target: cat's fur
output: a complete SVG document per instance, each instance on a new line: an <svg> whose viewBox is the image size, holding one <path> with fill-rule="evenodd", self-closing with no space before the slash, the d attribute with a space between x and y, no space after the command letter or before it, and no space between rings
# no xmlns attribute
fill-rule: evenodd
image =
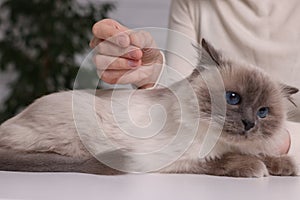
<svg viewBox="0 0 300 200"><path fill-rule="evenodd" d="M134 92L128 104L122 105L131 91L97 91L96 95L88 91L74 91L76 99L72 98L72 91L56 93L40 98L18 115L2 124L0 128L0 170L37 171L73 171L100 174L116 174L124 167L130 171L148 171L166 173L190 173L242 177L259 177L269 175L295 175L297 170L295 164L288 156L280 155L278 148L282 143L285 131L284 124L286 117L284 105L284 99L290 99L292 94L298 92L296 88L280 84L258 69L249 65L227 60L207 42L203 41L202 45L204 49L201 61L197 69L185 80L172 85L169 89L165 88L149 90L138 90ZM127 125L126 117L128 111L140 128L151 122L156 123L162 120L160 114L153 114L157 119L149 119L148 110L155 104L161 104L166 110L166 120L159 133L150 137L146 134L144 139L129 136L123 133L137 130ZM199 158L200 147L210 126L223 130L220 139L210 152L203 159ZM221 112L224 98L223 83L226 91L235 91L241 95L242 101L238 106L227 105L226 115ZM177 130L181 127L185 128L185 135L179 136L183 144L190 144L187 146L174 145L171 150L156 154L152 152L162 147L176 136ZM92 155L109 158L107 162L116 162L121 168L114 170L98 162ZM190 84L197 97L199 108L194 108L194 99L187 95L184 81ZM270 109L270 113L265 119L257 119L256 114L258 109L267 105ZM245 132L241 119L245 118L255 120L255 127ZM134 152L143 152L150 153L150 157L135 157L120 150L125 149ZM107 140L115 142L120 149L109 151L111 148L108 144ZM172 161L167 165L159 167L154 165L161 160ZM172 91L176 91L184 104L179 105ZM194 137L192 127L197 122L199 126ZM120 106L116 114L112 108L112 104ZM181 105L186 113L181 119ZM105 132L106 136L100 136L99 128ZM218 82L216 77L220 75L224 82ZM173 161L171 157L179 153L180 156ZM114 117L117 113L119 119L118 124ZM89 114L95 110L97 115ZM74 101L77 106L74 113ZM216 108L212 114L212 105ZM211 96L218 97L212 101ZM210 136L214 137L214 131L212 131ZM98 124L92 123L96 120Z"/></svg>

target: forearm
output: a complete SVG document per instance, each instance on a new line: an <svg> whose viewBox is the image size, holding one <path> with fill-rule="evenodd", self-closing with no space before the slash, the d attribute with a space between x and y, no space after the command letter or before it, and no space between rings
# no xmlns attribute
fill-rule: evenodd
<svg viewBox="0 0 300 200"><path fill-rule="evenodd" d="M298 175L300 175L300 170L299 172L300 166L300 136L299 132L300 128L300 123L299 123L288 121L286 125L290 135L290 147L289 145L288 155L292 157L296 163L298 167Z"/></svg>

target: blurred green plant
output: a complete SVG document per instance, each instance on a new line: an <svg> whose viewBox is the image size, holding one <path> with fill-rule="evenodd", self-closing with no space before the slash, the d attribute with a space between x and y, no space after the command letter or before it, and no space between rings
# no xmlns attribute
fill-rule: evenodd
<svg viewBox="0 0 300 200"><path fill-rule="evenodd" d="M106 17L108 13L114 9L114 4L108 3L93 3L87 2L79 3L75 0L32 0L28 1L22 0L6 0L1 4L0 11L0 27L4 37L0 39L0 69L5 70L12 68L17 74L16 79L10 83L10 93L4 104L3 109L0 113L0 123L14 115L37 98L47 94L61 90L72 89L74 80L79 69L76 60L76 56L81 55L89 48L88 43L91 38L91 27L97 21Z"/></svg>

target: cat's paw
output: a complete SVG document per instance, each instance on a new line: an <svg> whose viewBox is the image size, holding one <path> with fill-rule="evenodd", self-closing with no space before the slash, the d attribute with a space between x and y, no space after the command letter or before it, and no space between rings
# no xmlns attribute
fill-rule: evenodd
<svg viewBox="0 0 300 200"><path fill-rule="evenodd" d="M288 156L272 157L268 156L263 159L263 160L268 170L271 175L280 176L295 176L297 173L297 169L296 165L292 159Z"/></svg>
<svg viewBox="0 0 300 200"><path fill-rule="evenodd" d="M233 168L230 170L229 170L227 175L229 176L238 177L249 177L258 178L262 177L269 176L269 173L267 168L265 164L261 161L257 159L248 159L244 162L241 162L241 165Z"/></svg>
<svg viewBox="0 0 300 200"><path fill-rule="evenodd" d="M269 175L268 170L266 166L263 161L261 161L258 157L249 155L245 155L234 153L229 153L224 155L220 158L215 160L216 161L208 161L207 163L207 167L211 169L209 169L209 173L216 175L226 176L237 177L262 177L267 176Z"/></svg>

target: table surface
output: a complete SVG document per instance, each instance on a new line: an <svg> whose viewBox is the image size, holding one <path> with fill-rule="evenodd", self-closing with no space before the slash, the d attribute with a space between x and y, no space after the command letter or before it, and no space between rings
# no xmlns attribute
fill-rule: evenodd
<svg viewBox="0 0 300 200"><path fill-rule="evenodd" d="M73 173L34 173L12 172L0 172L0 199L11 199L18 200L22 199L39 200L57 200L61 199L66 200L86 200L100 199L109 200L122 200L126 199L135 200L154 200L158 199L183 200L221 200L229 199L232 200L269 200L281 200L285 199L290 200L300 200L300 177L276 177L254 178L239 178L219 177L203 175L191 175L175 174L171 175L159 174L128 175L114 176L104 176Z"/></svg>

